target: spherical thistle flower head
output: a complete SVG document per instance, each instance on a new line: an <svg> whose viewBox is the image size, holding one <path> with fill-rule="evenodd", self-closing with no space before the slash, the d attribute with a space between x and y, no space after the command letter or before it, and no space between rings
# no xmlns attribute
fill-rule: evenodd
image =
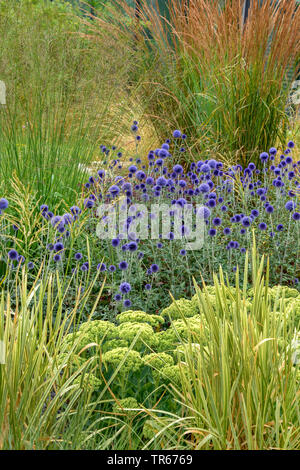
<svg viewBox="0 0 300 470"><path fill-rule="evenodd" d="M265 208L266 212L270 214L274 212L274 207L272 205L268 204L269 205Z"/></svg>
<svg viewBox="0 0 300 470"><path fill-rule="evenodd" d="M180 251L180 255L183 256L185 256L187 252L186 251L185 249L181 249Z"/></svg>
<svg viewBox="0 0 300 470"><path fill-rule="evenodd" d="M80 208L77 206L73 206L70 208L70 212L74 215L79 215L81 212Z"/></svg>
<svg viewBox="0 0 300 470"><path fill-rule="evenodd" d="M201 166L201 170L203 173L207 173L210 172L210 168L211 169L209 165L208 164L204 164Z"/></svg>
<svg viewBox="0 0 300 470"><path fill-rule="evenodd" d="M75 260L77 260L77 261L82 259L83 255L79 252L77 252L74 256Z"/></svg>
<svg viewBox="0 0 300 470"><path fill-rule="evenodd" d="M215 218L214 218L212 222L213 222L213 225L218 226L220 226L222 222L221 218L217 217Z"/></svg>
<svg viewBox="0 0 300 470"><path fill-rule="evenodd" d="M284 228L283 224L278 224L276 228L277 231L279 232L283 230Z"/></svg>
<svg viewBox="0 0 300 470"><path fill-rule="evenodd" d="M9 204L8 200L4 198L1 198L0 201L0 210L4 210L8 208Z"/></svg>
<svg viewBox="0 0 300 470"><path fill-rule="evenodd" d="M169 232L167 236L168 239L170 240L174 240L175 237L173 232Z"/></svg>
<svg viewBox="0 0 300 470"><path fill-rule="evenodd" d="M289 141L287 145L288 148L291 149L295 147L295 143L293 141Z"/></svg>
<svg viewBox="0 0 300 470"><path fill-rule="evenodd" d="M293 158L291 156L287 156L285 160L286 164L292 164L293 162Z"/></svg>
<svg viewBox="0 0 300 470"><path fill-rule="evenodd" d="M173 135L174 138L180 138L182 135L181 131L179 130L174 130Z"/></svg>
<svg viewBox="0 0 300 470"><path fill-rule="evenodd" d="M246 247L245 249L244 247L240 249L241 254L242 253L246 253Z"/></svg>
<svg viewBox="0 0 300 470"><path fill-rule="evenodd" d="M159 177L157 180L157 185L161 187L166 186L167 182L167 180L162 176L163 177Z"/></svg>
<svg viewBox="0 0 300 470"><path fill-rule="evenodd" d="M53 259L56 263L57 262L61 261L61 255L56 253L53 257Z"/></svg>
<svg viewBox="0 0 300 470"><path fill-rule="evenodd" d="M28 262L27 266L28 270L30 270L34 269L34 263L30 261L31 262Z"/></svg>
<svg viewBox="0 0 300 470"><path fill-rule="evenodd" d="M209 236L215 236L216 234L216 230L212 228L208 231Z"/></svg>
<svg viewBox="0 0 300 470"><path fill-rule="evenodd" d="M206 183L202 183L199 187L200 192L204 194L209 192L210 188L208 184Z"/></svg>
<svg viewBox="0 0 300 470"><path fill-rule="evenodd" d="M138 126L135 124L134 123L131 127L131 131L133 132L137 132L138 130Z"/></svg>
<svg viewBox="0 0 300 470"><path fill-rule="evenodd" d="M134 241L132 241L128 243L128 251L133 252L137 250L138 248L138 244Z"/></svg>
<svg viewBox="0 0 300 470"><path fill-rule="evenodd" d="M271 147L269 150L269 154L272 155L276 155L277 151L278 150L274 147Z"/></svg>
<svg viewBox="0 0 300 470"><path fill-rule="evenodd" d="M60 242L58 242L54 244L54 250L57 254L57 252L61 252L64 248L64 245Z"/></svg>
<svg viewBox="0 0 300 470"><path fill-rule="evenodd" d="M116 266L114 265L110 265L108 269L110 272L115 272L116 270Z"/></svg>
<svg viewBox="0 0 300 470"><path fill-rule="evenodd" d="M266 152L262 152L260 155L260 159L262 162L266 162L268 160L269 156L270 155Z"/></svg>
<svg viewBox="0 0 300 470"><path fill-rule="evenodd" d="M146 284L145 286L145 290L150 291L151 289L151 285L150 284Z"/></svg>
<svg viewBox="0 0 300 470"><path fill-rule="evenodd" d="M213 199L209 199L207 203L207 206L212 208L216 206L216 201Z"/></svg>
<svg viewBox="0 0 300 470"><path fill-rule="evenodd" d="M254 208L251 212L251 215L255 218L257 218L259 215L259 210L255 209Z"/></svg>
<svg viewBox="0 0 300 470"><path fill-rule="evenodd" d="M291 200L289 201L285 204L285 208L289 211L291 211L295 209L296 205L294 201Z"/></svg>
<svg viewBox="0 0 300 470"><path fill-rule="evenodd" d="M119 269L122 270L126 270L128 267L128 263L125 261L121 261L118 266L119 266Z"/></svg>
<svg viewBox="0 0 300 470"><path fill-rule="evenodd" d="M95 201L89 198L86 198L84 201L84 207L89 209L93 207L95 203L93 202Z"/></svg>
<svg viewBox="0 0 300 470"><path fill-rule="evenodd" d="M22 264L23 262L24 264L25 258L25 257L21 255L19 255L17 259L18 262Z"/></svg>
<svg viewBox="0 0 300 470"><path fill-rule="evenodd" d="M118 247L120 243L120 240L117 238L113 239L112 239L111 243L113 247Z"/></svg>
<svg viewBox="0 0 300 470"><path fill-rule="evenodd" d="M48 206L45 204L44 204L40 206L40 211L43 212L47 212L48 210Z"/></svg>
<svg viewBox="0 0 300 470"><path fill-rule="evenodd" d="M122 282L119 287L120 292L123 294L129 293L131 290L131 286L130 284L126 282Z"/></svg>
<svg viewBox="0 0 300 470"><path fill-rule="evenodd" d="M229 227L225 227L227 228L224 228L223 232L225 235L229 235L231 233L231 229Z"/></svg>
<svg viewBox="0 0 300 470"><path fill-rule="evenodd" d="M129 308L132 304L130 299L125 299L123 302L124 307L128 308L128 306Z"/></svg>
<svg viewBox="0 0 300 470"><path fill-rule="evenodd" d="M226 205L224 205L221 207L221 211L223 212L226 212L228 209Z"/></svg>
<svg viewBox="0 0 300 470"><path fill-rule="evenodd" d="M18 231L19 229L19 227L14 224L12 226L14 231Z"/></svg>
<svg viewBox="0 0 300 470"><path fill-rule="evenodd" d="M256 168L255 164L252 162L250 162L248 166L248 168L251 170L249 171L254 171Z"/></svg>
<svg viewBox="0 0 300 470"><path fill-rule="evenodd" d="M292 216L293 220L298 221L300 220L300 213L298 212L294 212Z"/></svg>
<svg viewBox="0 0 300 470"><path fill-rule="evenodd" d="M16 260L17 260L18 256L18 252L14 249L13 249L9 251L8 254L9 259L13 261Z"/></svg>
<svg viewBox="0 0 300 470"><path fill-rule="evenodd" d="M159 270L159 266L156 264L152 264L150 268L152 273L157 273Z"/></svg>
<svg viewBox="0 0 300 470"><path fill-rule="evenodd" d="M159 242L158 242L156 246L157 246L158 249L161 249L163 247L163 243Z"/></svg>
<svg viewBox="0 0 300 470"><path fill-rule="evenodd" d="M120 294L115 294L114 299L116 301L121 301L122 297Z"/></svg>
<svg viewBox="0 0 300 470"><path fill-rule="evenodd" d="M116 185L112 185L109 189L110 194L115 197L116 196L119 194L120 190L120 188Z"/></svg>
<svg viewBox="0 0 300 470"><path fill-rule="evenodd" d="M104 263L99 263L97 266L97 270L101 270L99 271L102 272L106 271L106 264Z"/></svg>
<svg viewBox="0 0 300 470"><path fill-rule="evenodd" d="M251 221L250 217L246 217L248 216L242 218L242 225L245 227L249 227L251 225Z"/></svg>
<svg viewBox="0 0 300 470"><path fill-rule="evenodd" d="M258 225L259 229L263 231L267 229L267 227L266 223L263 222Z"/></svg>

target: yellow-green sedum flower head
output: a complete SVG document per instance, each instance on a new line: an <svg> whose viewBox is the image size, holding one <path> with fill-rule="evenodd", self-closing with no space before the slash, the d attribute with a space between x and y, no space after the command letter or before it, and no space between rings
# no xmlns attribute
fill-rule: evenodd
<svg viewBox="0 0 300 470"><path fill-rule="evenodd" d="M118 337L119 335L120 339L128 341L130 345L137 336L139 336L134 346L135 349L139 349L145 345L151 348L158 346L158 340L154 332L152 327L147 323L140 323L136 322L136 323L127 322L122 324L117 327Z"/></svg>
<svg viewBox="0 0 300 470"><path fill-rule="evenodd" d="M123 375L127 375L131 372L137 372L143 364L143 362L139 352L123 347L119 347L106 352L102 357L103 364L107 367L111 367L115 370L122 363L119 373L122 373Z"/></svg>
<svg viewBox="0 0 300 470"><path fill-rule="evenodd" d="M183 317L186 318L192 317L199 313L198 304L186 299L182 298L177 300L168 307L162 310L161 315L163 317L167 320L171 319L172 320L178 319Z"/></svg>
<svg viewBox="0 0 300 470"><path fill-rule="evenodd" d="M128 311L122 312L121 314L117 315L117 319L120 324L129 322L134 323L147 323L153 327L153 328L157 328L161 326L164 322L164 320L162 316L158 315L151 315L145 312L141 311L136 311L130 310Z"/></svg>

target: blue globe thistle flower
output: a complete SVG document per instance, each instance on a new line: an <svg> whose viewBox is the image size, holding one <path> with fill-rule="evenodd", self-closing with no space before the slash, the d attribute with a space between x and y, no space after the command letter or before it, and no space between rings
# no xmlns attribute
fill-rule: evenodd
<svg viewBox="0 0 300 470"><path fill-rule="evenodd" d="M18 256L18 252L14 249L13 249L9 251L8 254L9 259L13 261L16 260L17 260Z"/></svg>
<svg viewBox="0 0 300 470"><path fill-rule="evenodd" d="M115 272L116 270L116 266L114 265L110 265L108 269L110 272Z"/></svg>
<svg viewBox="0 0 300 470"><path fill-rule="evenodd" d="M246 248L242 247L240 250L241 253L246 253Z"/></svg>
<svg viewBox="0 0 300 470"><path fill-rule="evenodd" d="M139 252L137 256L138 259L142 259L144 257L144 253L143 252Z"/></svg>
<svg viewBox="0 0 300 470"><path fill-rule="evenodd" d="M130 299L125 299L123 302L124 307L129 308L131 305L132 304Z"/></svg>
<svg viewBox="0 0 300 470"><path fill-rule="evenodd" d="M209 192L210 188L208 184L206 183L202 183L199 187L200 192L204 193L204 194Z"/></svg>
<svg viewBox="0 0 300 470"><path fill-rule="evenodd" d="M8 208L9 204L8 200L4 198L1 198L0 201L0 210L4 210Z"/></svg>
<svg viewBox="0 0 300 470"><path fill-rule="evenodd" d="M186 254L186 250L185 249L181 249L180 251L180 255L183 256L187 255Z"/></svg>
<svg viewBox="0 0 300 470"><path fill-rule="evenodd" d="M213 199L209 199L207 203L207 206L212 208L216 206L216 201Z"/></svg>
<svg viewBox="0 0 300 470"><path fill-rule="evenodd" d="M79 215L81 212L80 208L77 206L73 206L70 208L70 212L74 215Z"/></svg>
<svg viewBox="0 0 300 470"><path fill-rule="evenodd" d="M121 241L117 238L113 239L112 239L111 243L113 247L115 247L119 246L120 242Z"/></svg>
<svg viewBox="0 0 300 470"><path fill-rule="evenodd" d="M30 270L34 269L34 263L30 261L29 263L28 261L27 268Z"/></svg>
<svg viewBox="0 0 300 470"><path fill-rule="evenodd" d="M52 243L48 243L50 244L47 244L46 248L50 251L53 251L54 249L54 245Z"/></svg>
<svg viewBox="0 0 300 470"><path fill-rule="evenodd" d="M116 301L121 301L122 297L120 294L115 294L114 299Z"/></svg>
<svg viewBox="0 0 300 470"><path fill-rule="evenodd" d="M210 170L210 166L207 164L203 164L201 167L201 171L204 173L208 173Z"/></svg>
<svg viewBox="0 0 300 470"><path fill-rule="evenodd" d="M257 218L259 215L259 210L255 209L254 208L251 212L251 215L255 218Z"/></svg>
<svg viewBox="0 0 300 470"><path fill-rule="evenodd" d="M226 205L224 205L221 207L221 211L223 212L226 212L228 209Z"/></svg>
<svg viewBox="0 0 300 470"><path fill-rule="evenodd" d="M276 228L277 231L279 232L283 230L284 228L285 227L281 224L278 224Z"/></svg>
<svg viewBox="0 0 300 470"><path fill-rule="evenodd" d="M300 213L298 212L294 212L292 216L292 218L296 221L300 220Z"/></svg>
<svg viewBox="0 0 300 470"><path fill-rule="evenodd" d="M118 266L119 266L119 269L122 270L126 270L128 267L128 263L125 261L121 261Z"/></svg>
<svg viewBox="0 0 300 470"><path fill-rule="evenodd" d="M120 192L120 188L116 185L112 185L109 189L109 193L110 192L112 196L117 196L119 193Z"/></svg>
<svg viewBox="0 0 300 470"><path fill-rule="evenodd" d="M212 228L208 231L208 234L211 236L215 236L216 234L216 230Z"/></svg>
<svg viewBox="0 0 300 470"><path fill-rule="evenodd" d="M173 135L174 138L180 138L182 135L180 130L174 130Z"/></svg>
<svg viewBox="0 0 300 470"><path fill-rule="evenodd" d="M156 247L160 249L164 246L163 245L161 242L158 242L156 246L158 246Z"/></svg>
<svg viewBox="0 0 300 470"><path fill-rule="evenodd" d="M123 294L125 294L131 291L131 286L130 284L126 282L122 282L119 287L120 292Z"/></svg>
<svg viewBox="0 0 300 470"><path fill-rule="evenodd" d="M137 132L138 130L138 126L135 124L134 123L131 127L131 131L133 132Z"/></svg>
<svg viewBox="0 0 300 470"><path fill-rule="evenodd" d="M167 180L162 176L163 177L159 177L157 180L157 185L161 187L166 186L167 182Z"/></svg>
<svg viewBox="0 0 300 470"><path fill-rule="evenodd" d="M22 263L20 264L24 263L25 259L25 257L21 255L19 255L17 259L19 263Z"/></svg>
<svg viewBox="0 0 300 470"><path fill-rule="evenodd" d="M291 211L295 209L296 207L296 203L293 201L292 200L288 201L285 205L285 208L289 211Z"/></svg>
<svg viewBox="0 0 300 470"><path fill-rule="evenodd" d="M223 232L225 235L229 235L231 233L231 229L229 227L225 227L227 228L224 228Z"/></svg>
<svg viewBox="0 0 300 470"><path fill-rule="evenodd" d="M150 289L151 291L151 285L147 283L145 286L145 290L149 291Z"/></svg>
<svg viewBox="0 0 300 470"><path fill-rule="evenodd" d="M267 229L267 227L266 223L263 222L258 225L259 229L263 231Z"/></svg>
<svg viewBox="0 0 300 470"><path fill-rule="evenodd" d="M104 263L99 263L97 266L97 270L101 270L99 271L102 272L106 271L106 264Z"/></svg>
<svg viewBox="0 0 300 470"><path fill-rule="evenodd" d="M75 260L81 260L83 256L80 252L77 252L74 256Z"/></svg>
<svg viewBox="0 0 300 470"><path fill-rule="evenodd" d="M56 243L54 245L54 250L57 254L57 252L61 252L64 248L64 245L60 242Z"/></svg>
<svg viewBox="0 0 300 470"><path fill-rule="evenodd" d="M212 222L213 222L213 225L218 226L220 226L222 222L221 218L217 217L215 218L214 218Z"/></svg>
<svg viewBox="0 0 300 470"><path fill-rule="evenodd" d="M275 155L277 153L277 149L275 147L271 147L269 150L269 154L271 155Z"/></svg>
<svg viewBox="0 0 300 470"><path fill-rule="evenodd" d="M287 145L288 148L290 149L295 147L295 143L293 141L289 141Z"/></svg>
<svg viewBox="0 0 300 470"><path fill-rule="evenodd" d="M156 264L152 264L150 267L151 272L153 273L157 273L159 270L159 266Z"/></svg>
<svg viewBox="0 0 300 470"><path fill-rule="evenodd" d="M131 252L133 252L137 250L138 248L138 244L134 241L132 241L128 243L128 250Z"/></svg>
<svg viewBox="0 0 300 470"><path fill-rule="evenodd" d="M61 255L56 253L53 257L53 259L56 263L57 262L61 261Z"/></svg>
<svg viewBox="0 0 300 470"><path fill-rule="evenodd" d="M270 155L266 152L262 152L260 155L260 158L262 162L266 162L268 160L269 156Z"/></svg>
<svg viewBox="0 0 300 470"><path fill-rule="evenodd" d="M43 212L47 212L48 210L48 206L46 204L42 204L40 207L40 211Z"/></svg>
<svg viewBox="0 0 300 470"><path fill-rule="evenodd" d="M273 206L269 204L265 209L267 213L273 213L274 211L274 207Z"/></svg>
<svg viewBox="0 0 300 470"><path fill-rule="evenodd" d="M242 218L242 225L245 227L249 227L251 225L251 221L250 217L246 217L248 216Z"/></svg>

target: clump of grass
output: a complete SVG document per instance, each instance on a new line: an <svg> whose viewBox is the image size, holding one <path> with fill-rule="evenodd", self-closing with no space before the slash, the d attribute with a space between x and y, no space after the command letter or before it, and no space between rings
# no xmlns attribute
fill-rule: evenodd
<svg viewBox="0 0 300 470"><path fill-rule="evenodd" d="M1 154L0 169L2 176L1 186L8 192L10 188L10 179L13 173L25 184L29 184L42 196L49 196L54 204L64 199L69 203L80 188L84 175L78 168L79 163L88 168L91 161L99 158L99 145L119 139L124 134L125 124L121 118L131 107L128 76L133 66L133 56L130 49L121 45L116 49L107 36L104 41L89 41L86 36L90 19L86 18L85 24L80 20L79 11L68 3L43 1L37 2L13 2L0 2L0 76L7 86L6 106L0 108L0 148Z"/></svg>
<svg viewBox="0 0 300 470"><path fill-rule="evenodd" d="M246 24L242 22L243 1L233 0L220 3L207 0L192 0L187 3L174 0L169 1L170 21L165 20L159 9L142 0L139 10L140 21L134 24L137 47L144 50L145 77L141 84L145 112L154 123L158 134L162 136L176 127L194 136L195 148L205 156L205 148L242 163L248 163L258 150L268 150L277 137L282 141L287 120L285 109L293 74L288 74L289 69L295 72L299 56L300 32L300 11L294 1L284 0L277 2L252 2ZM120 1L121 6L131 18L136 13ZM132 33L127 23L123 29ZM183 158L190 157L186 153Z"/></svg>
<svg viewBox="0 0 300 470"><path fill-rule="evenodd" d="M168 436L165 446L184 445L191 449L242 450L299 449L300 443L299 425L300 415L298 398L299 392L299 365L294 364L293 353L293 328L288 327L288 317L292 318L293 312L286 312L284 300L279 298L272 305L268 293L269 265L264 276L264 257L259 262L254 245L252 256L252 271L253 301L250 310L246 300L246 293L249 286L247 281L248 257L246 257L243 289L239 290L239 274L236 275L236 289L233 288L231 308L226 300L226 283L221 267L219 277L214 276L214 286L217 300L216 304L212 304L209 294L209 287L204 285L202 292L196 285L199 307L203 320L208 328L204 337L191 332L188 342L181 347L181 387L170 385L175 400L182 408L182 414L174 415L168 414L160 415L158 409L150 414L157 427L156 435L148 442L150 446Z"/></svg>

